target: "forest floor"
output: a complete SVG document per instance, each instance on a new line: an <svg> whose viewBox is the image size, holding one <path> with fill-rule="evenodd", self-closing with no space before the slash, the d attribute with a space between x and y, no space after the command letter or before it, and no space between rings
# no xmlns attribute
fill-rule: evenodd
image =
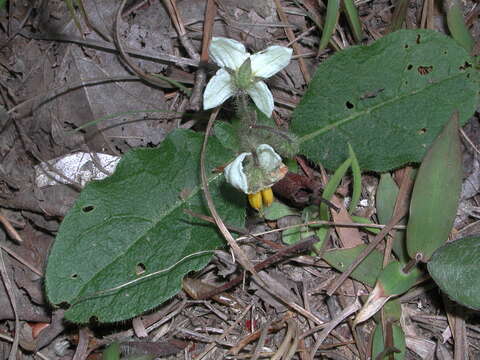
<svg viewBox="0 0 480 360"><path fill-rule="evenodd" d="M144 355L148 358L177 359L312 359L311 349L318 343L315 359L368 359L374 323L373 319L353 329L351 316L352 303L357 296L368 294L370 288L350 279L332 296L326 296L326 290L339 273L307 251L302 254L291 254L264 270L274 282L270 285L304 310L303 314L280 302L247 277L238 285L207 299L196 298L195 293L209 291L211 284L223 284L242 273L227 251L218 251L206 269L190 276L197 280L164 304L135 319L113 324L75 325L64 320L64 308L54 308L46 298L43 278L49 251L62 221L88 180L109 172L108 165L134 147L157 147L172 130L180 128L204 132L210 112L202 111L202 92L215 67L203 64L208 60L208 43L212 35L240 40L253 53L273 44L288 46L295 43L293 60L281 73L268 81L275 100L274 120L281 126L286 126L318 66L337 51L355 45L346 17L341 15L330 47L318 52L321 30L315 25L324 23L327 1L301 0L201 0L130 0L118 15L120 2L112 0L82 0L88 19L88 24L77 7L78 25L73 21L65 0L39 1L9 1L6 8L0 11L0 220L0 279L0 359L9 359L15 334L20 338L15 359L101 359L105 346L118 341L123 357ZM480 358L480 317L465 309L455 309L430 281L402 296L402 326L407 342L406 359L453 359L454 349L461 345L466 359ZM389 0L357 1L366 46L389 33L397 16L395 2ZM468 200L471 209L478 209L480 201L480 124L478 111L463 128L466 139L463 148L465 181L470 181L473 189ZM406 4L403 27L408 29L429 28L447 34L445 14L437 2L426 0L400 1ZM279 231L246 242L242 247L252 261L263 260L286 247ZM298 217L287 216L274 221L261 220L250 208L247 228L252 234L298 223ZM480 233L480 213L458 213L453 236L463 237ZM378 176L366 173L363 177L364 216L375 216L375 202L367 201L378 185ZM467 1L465 12L466 22L478 44L480 38L479 3ZM147 73L159 73L179 82L192 91L191 97L169 82L140 80ZM130 60L141 72L120 58L114 37L130 49ZM320 179L320 169L305 161L299 166ZM227 119L234 113L234 105L228 101L220 114ZM45 167L64 181L52 181L44 176ZM464 329L464 344L456 344L455 332ZM53 159L64 159L55 169L45 164ZM332 230L330 244L338 244L338 235ZM368 243L374 235L362 233L362 239ZM312 319L339 326L316 325ZM344 195L349 192L347 180L343 185Z"/></svg>

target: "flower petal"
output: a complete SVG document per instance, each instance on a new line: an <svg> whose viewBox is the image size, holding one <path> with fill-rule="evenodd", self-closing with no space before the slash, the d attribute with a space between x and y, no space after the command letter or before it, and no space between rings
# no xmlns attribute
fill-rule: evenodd
<svg viewBox="0 0 480 360"><path fill-rule="evenodd" d="M274 150L270 145L266 144L261 144L255 150L257 155L260 167L264 170L270 172L278 168L283 165L282 159Z"/></svg>
<svg viewBox="0 0 480 360"><path fill-rule="evenodd" d="M270 117L272 113L274 107L274 103L272 94L265 83L262 81L258 81L253 84L246 90L254 102L257 107L268 117Z"/></svg>
<svg viewBox="0 0 480 360"><path fill-rule="evenodd" d="M245 152L236 157L229 165L225 167L224 172L225 177L227 182L236 188L244 192L244 193L248 193L248 184L247 177L243 169L243 161L247 156L251 156L251 153Z"/></svg>
<svg viewBox="0 0 480 360"><path fill-rule="evenodd" d="M291 59L292 53L292 49L290 48L274 45L276 46L271 46L264 50L254 54L250 57L251 59L251 64L252 72L255 76L263 78L268 78L272 76L287 66Z"/></svg>
<svg viewBox="0 0 480 360"><path fill-rule="evenodd" d="M209 49L209 54L212 59L215 63L221 67L226 67L232 70L237 70L250 55L246 50L243 44L235 40L221 37L213 37Z"/></svg>
<svg viewBox="0 0 480 360"><path fill-rule="evenodd" d="M231 75L227 71L223 69L219 69L215 75L211 78L206 87L204 93L203 104L204 110L208 109L213 108L223 103L229 98L235 94L236 90Z"/></svg>

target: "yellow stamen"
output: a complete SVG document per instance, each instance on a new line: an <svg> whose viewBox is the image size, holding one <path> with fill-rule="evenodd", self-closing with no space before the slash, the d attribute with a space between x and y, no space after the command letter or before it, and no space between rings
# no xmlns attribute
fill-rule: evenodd
<svg viewBox="0 0 480 360"><path fill-rule="evenodd" d="M268 188L261 191L261 192L263 203L263 204L265 207L269 207L273 202L274 200L274 196L271 188Z"/></svg>
<svg viewBox="0 0 480 360"><path fill-rule="evenodd" d="M259 193L252 194L248 194L248 199L251 206L252 207L257 210L260 210L258 209L262 208L262 197L261 192L257 192Z"/></svg>

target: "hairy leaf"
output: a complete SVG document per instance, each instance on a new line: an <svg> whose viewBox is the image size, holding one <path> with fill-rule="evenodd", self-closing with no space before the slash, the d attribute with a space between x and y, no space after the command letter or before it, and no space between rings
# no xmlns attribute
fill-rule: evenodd
<svg viewBox="0 0 480 360"><path fill-rule="evenodd" d="M439 247L446 242L453 225L457 210L460 196L463 175L462 158L458 128L458 115L453 115L451 120L429 149L419 169L414 185L410 207L410 215L407 230L407 248L409 256L414 259L418 254L422 261L428 261L433 252Z"/></svg>
<svg viewBox="0 0 480 360"><path fill-rule="evenodd" d="M428 271L439 287L453 300L465 306L476 310L480 310L480 282L477 280L480 272L480 237L476 236L457 240L438 249L433 255L428 265Z"/></svg>
<svg viewBox="0 0 480 360"><path fill-rule="evenodd" d="M71 305L65 316L72 322L87 322L92 316L102 323L124 320L151 309L169 299L180 290L182 277L190 271L202 269L211 258L211 251L222 245L222 239L214 226L185 214L185 208L197 213L207 213L200 186L199 171L199 157L203 135L186 130L176 130L157 149L136 149L126 154L119 164L114 174L106 179L88 184L62 223L47 264L45 285L49 300L54 304L66 303ZM232 152L222 147L216 139L211 138L207 154L210 191L216 200L216 205L225 222L234 225L243 225L245 204L244 196L225 183L221 174L212 172L212 168L223 165L232 158Z"/></svg>
<svg viewBox="0 0 480 360"><path fill-rule="evenodd" d="M299 105L294 112L291 130L299 139L301 152L312 160L320 162L328 169L336 169L348 156L348 143L354 148L362 170L386 171L410 162L419 162L432 141L440 132L454 110L459 109L462 124L474 113L478 98L478 74L472 65L473 61L466 51L452 39L439 33L426 30L402 30L386 36L369 46L355 46L337 53L318 67L317 71Z"/></svg>

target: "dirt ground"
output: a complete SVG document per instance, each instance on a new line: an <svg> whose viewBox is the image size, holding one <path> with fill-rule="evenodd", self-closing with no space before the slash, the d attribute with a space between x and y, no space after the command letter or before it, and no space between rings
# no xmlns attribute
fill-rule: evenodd
<svg viewBox="0 0 480 360"><path fill-rule="evenodd" d="M202 111L202 91L216 68L205 64L209 57L205 47L211 34L240 40L253 52L272 44L294 44L294 59L286 69L269 81L276 103L274 118L279 124L287 124L317 66L336 51L331 46L319 53L318 48L321 32L315 23L323 24L327 1L251 0L129 0L118 15L120 2L112 0L82 0L88 22L76 6L77 24L73 21L65 0L8 1L0 16L0 243L2 247L0 294L0 359L9 359L14 334L19 334L20 342L15 359L101 359L105 346L115 341L119 342L124 356L148 355L152 358L173 359L259 359L310 359L310 350L324 333L312 320L282 304L249 280L207 300L196 300L190 292L183 291L163 305L143 316L114 325L77 326L64 321L62 309L53 309L45 298L42 279L48 252L61 222L90 176L109 173L108 163L134 147L156 147L173 129L182 128L204 131L209 112ZM339 272L305 252L272 265L266 269L278 290L326 323L336 319L340 324L326 333L315 359L368 359L373 325L371 320L352 331L352 318L345 315L355 295L368 293L364 285L348 279L335 296L327 297L324 291ZM402 325L407 337L407 359L453 359L455 346L463 346L465 359L480 359L480 329L478 314L453 305L439 293L435 286L428 282L402 296L404 319ZM465 192L455 224L454 237L480 234L480 125L478 111L464 127L464 147ZM367 45L387 34L395 18L396 0L357 1ZM426 27L447 33L445 16L440 2L411 0L407 2L404 28ZM195 291L205 291L205 283L225 283L240 273L227 252L219 251L207 268L194 278L204 282L189 284ZM243 247L251 259L262 259L285 247L278 232ZM466 21L477 43L480 38L480 3L467 1L465 7ZM263 221L250 212L248 231L257 232L291 225L293 220L289 216L273 222ZM354 44L348 23L342 15L333 37L334 46L341 50ZM149 73L159 73L177 81L192 90L191 98L170 83L150 77ZM75 172L80 158L64 158L78 152L88 157L90 165L81 176ZM374 194L379 177L365 174L363 195ZM463 330L465 344L457 344L449 326L456 321L455 331ZM61 171L51 169L45 162L58 158L66 160ZM119 56L118 41L130 50L129 62ZM59 181L52 182L43 176L41 168L55 172ZM14 294L19 323L15 321L10 292ZM367 205L363 214L374 215L374 205ZM228 102L223 109L227 117L234 109ZM295 347L292 353L279 351Z"/></svg>

